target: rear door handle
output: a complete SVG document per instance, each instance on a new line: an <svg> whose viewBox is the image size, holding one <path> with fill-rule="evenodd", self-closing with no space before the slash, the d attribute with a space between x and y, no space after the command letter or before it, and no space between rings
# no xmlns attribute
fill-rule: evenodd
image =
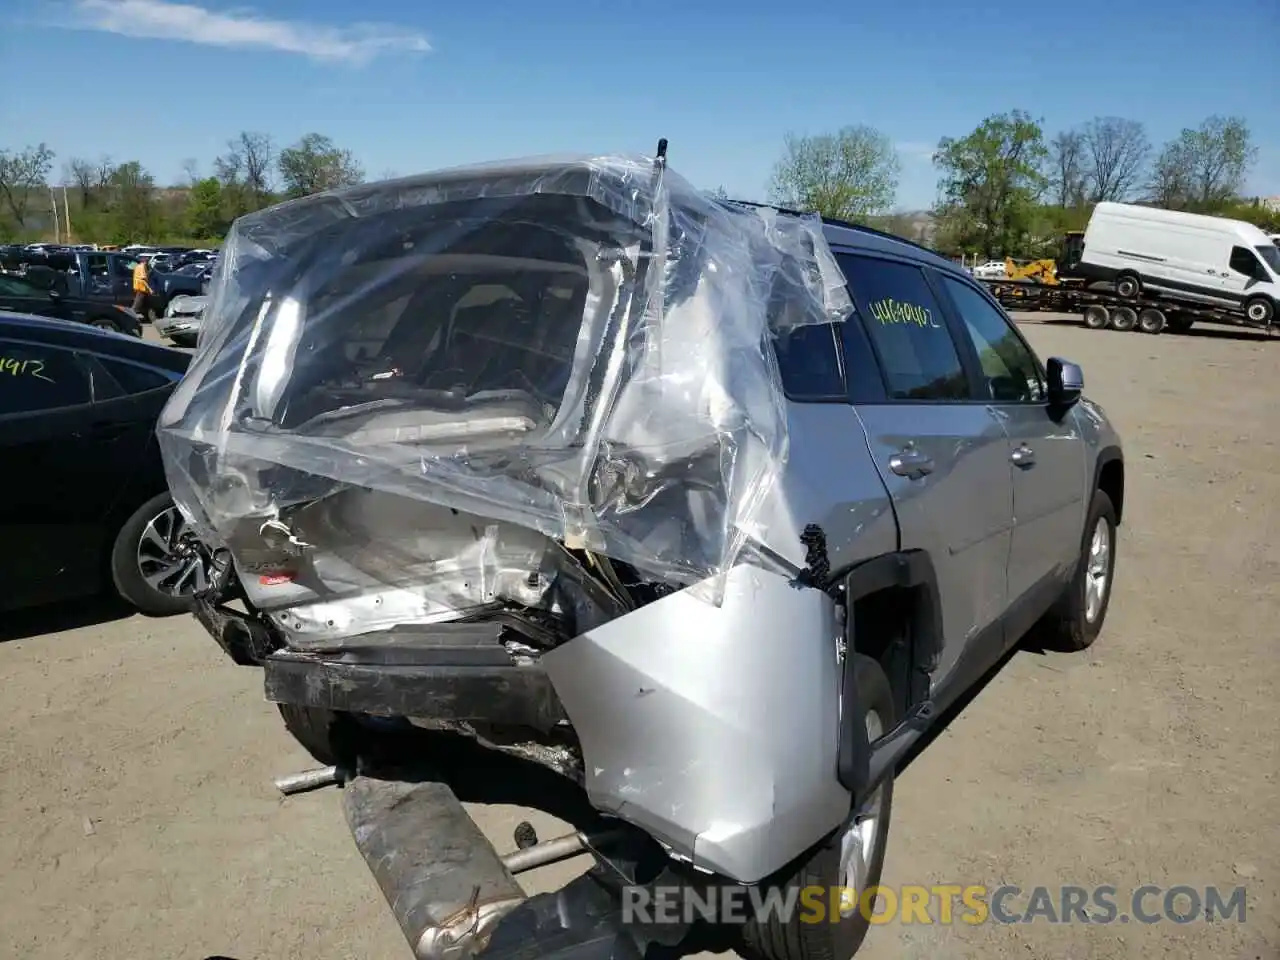
<svg viewBox="0 0 1280 960"><path fill-rule="evenodd" d="M934 461L925 454L913 448L907 448L889 458L889 466L891 471L897 475L912 479L919 479L933 472L934 468Z"/></svg>
<svg viewBox="0 0 1280 960"><path fill-rule="evenodd" d="M1023 468L1027 468L1035 465L1035 459L1034 450L1025 444L1022 444L1011 453L1010 459L1014 465Z"/></svg>

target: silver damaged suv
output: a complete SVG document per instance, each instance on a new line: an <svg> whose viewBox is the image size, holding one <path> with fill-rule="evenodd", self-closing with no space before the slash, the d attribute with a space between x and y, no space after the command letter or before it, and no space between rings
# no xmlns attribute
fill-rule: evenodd
<svg viewBox="0 0 1280 960"><path fill-rule="evenodd" d="M1084 398L1081 369L1056 357L1042 363L997 303L962 270L921 247L870 229L706 197L668 168L659 157L515 161L351 188L251 214L233 227L193 364L162 417L159 431L173 494L216 559L211 588L196 599L196 615L234 662L259 668L288 728L342 786L351 831L418 958L632 957L705 928L768 960L852 957L869 927L852 894L834 923L803 923L793 914L638 923L624 908L637 891L840 887L862 892L880 880L897 766L949 707L1030 630L1054 647L1080 651L1095 641L1108 611L1126 485L1122 447L1101 409ZM462 801L537 805L576 825L574 833L547 841L523 823L506 853L485 840ZM526 897L515 877L526 870L579 854L595 865L558 892Z"/></svg>

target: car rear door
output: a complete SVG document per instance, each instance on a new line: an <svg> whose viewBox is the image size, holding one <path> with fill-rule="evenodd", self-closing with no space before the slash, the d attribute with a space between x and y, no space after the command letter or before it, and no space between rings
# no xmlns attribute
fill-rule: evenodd
<svg viewBox="0 0 1280 960"><path fill-rule="evenodd" d="M887 400L856 404L878 469L894 503L900 532L900 549L927 551L935 568L942 610L943 652L931 681L935 687L952 675L966 651L974 664L985 664L1001 648L1000 619L1006 600L1006 570L1011 538L1013 499L1007 436L989 404L971 402L971 382L956 339L924 270L918 264L839 250L837 256L860 314L846 322L863 322L876 356Z"/></svg>
<svg viewBox="0 0 1280 960"><path fill-rule="evenodd" d="M120 490L127 465L111 432L97 429L90 374L81 356L72 350L17 337L0 337L0 462L6 475L5 496L0 499L0 603L7 607L25 606L89 593L98 588L104 554L104 520Z"/></svg>
<svg viewBox="0 0 1280 960"><path fill-rule="evenodd" d="M1008 438L1008 468L1011 474L1014 520L1008 574L1010 642L1017 640L1059 594L1078 557L1085 518L1088 478L1084 442L1072 414L1050 411L1045 375L1039 360L1013 324L986 294L961 278L940 274L940 284L967 337L967 344L980 371L978 400L991 405L1003 422Z"/></svg>

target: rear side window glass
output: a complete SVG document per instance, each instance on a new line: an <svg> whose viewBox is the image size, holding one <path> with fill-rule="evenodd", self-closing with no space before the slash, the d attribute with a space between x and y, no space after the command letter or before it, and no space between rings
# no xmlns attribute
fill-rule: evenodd
<svg viewBox="0 0 1280 960"><path fill-rule="evenodd" d="M842 365L833 324L795 326L775 338L775 345L784 391L789 399L802 402L843 401L846 395Z"/></svg>
<svg viewBox="0 0 1280 960"><path fill-rule="evenodd" d="M137 364L102 358L100 361L110 373L113 378L123 389L128 394L140 393L166 385L171 382L167 377L157 371Z"/></svg>
<svg viewBox="0 0 1280 960"><path fill-rule="evenodd" d="M0 339L0 415L36 412L88 404L92 396L88 375L73 351L61 348L17 341Z"/></svg>
<svg viewBox="0 0 1280 960"><path fill-rule="evenodd" d="M853 294L859 301L861 319L880 360L890 398L901 400L965 400L969 398L970 388L960 357L940 307L921 269L910 264L855 255L845 255L838 259Z"/></svg>

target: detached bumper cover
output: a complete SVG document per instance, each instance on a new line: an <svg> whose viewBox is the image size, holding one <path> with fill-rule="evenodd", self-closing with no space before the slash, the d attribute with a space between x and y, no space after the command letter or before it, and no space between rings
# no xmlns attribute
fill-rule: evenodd
<svg viewBox="0 0 1280 960"><path fill-rule="evenodd" d="M418 960L640 960L644 953L624 926L618 899L589 873L556 892L525 898L520 886L449 787L442 783L358 776L344 787L344 811L354 838Z"/></svg>

